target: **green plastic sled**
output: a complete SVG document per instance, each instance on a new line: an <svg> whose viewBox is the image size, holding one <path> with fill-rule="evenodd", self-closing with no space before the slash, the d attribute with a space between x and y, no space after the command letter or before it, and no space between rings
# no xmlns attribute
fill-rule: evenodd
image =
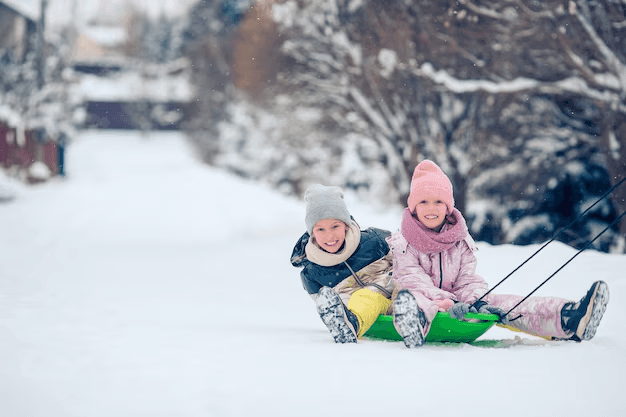
<svg viewBox="0 0 626 417"><path fill-rule="evenodd" d="M493 314L471 313L467 313L463 321L450 317L449 313L445 312L438 312L431 325L430 330L426 337L426 342L445 342L470 343L474 341L492 327L498 319L498 316ZM370 339L401 341L402 337L397 332L393 324L393 317L390 315L380 315L376 321L365 334L364 336Z"/></svg>

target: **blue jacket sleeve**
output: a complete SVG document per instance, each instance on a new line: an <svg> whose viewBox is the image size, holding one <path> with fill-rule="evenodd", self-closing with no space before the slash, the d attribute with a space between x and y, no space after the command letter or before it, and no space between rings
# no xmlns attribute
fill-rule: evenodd
<svg viewBox="0 0 626 417"><path fill-rule="evenodd" d="M322 286L317 282L311 280L307 278L307 277L304 270L300 273L301 279L304 289L310 294L317 294L321 288Z"/></svg>

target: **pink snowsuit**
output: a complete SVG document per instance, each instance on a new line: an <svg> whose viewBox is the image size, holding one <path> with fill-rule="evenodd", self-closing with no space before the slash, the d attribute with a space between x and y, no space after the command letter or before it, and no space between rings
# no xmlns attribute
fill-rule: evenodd
<svg viewBox="0 0 626 417"><path fill-rule="evenodd" d="M405 237L402 232L396 232L386 239L393 254L393 277L397 282L399 289L408 289L416 299L419 306L424 312L428 322L425 328L426 335L430 328L431 323L438 311L437 301L448 299L471 304L487 292L489 286L484 279L475 273L477 260L473 252L477 249L470 235L465 232L465 237L453 242L447 249L428 253L418 251ZM522 317L512 322L509 326L532 335L548 338L568 338L572 334L567 334L561 327L561 310L564 304L571 301L555 297L531 297L526 300L510 314L508 318L514 318L521 313ZM491 293L482 300L489 304L507 311L519 302L523 297L515 295L500 295ZM459 223L466 228L462 215L455 209L453 215L460 219ZM445 232L450 225L445 225L441 232Z"/></svg>

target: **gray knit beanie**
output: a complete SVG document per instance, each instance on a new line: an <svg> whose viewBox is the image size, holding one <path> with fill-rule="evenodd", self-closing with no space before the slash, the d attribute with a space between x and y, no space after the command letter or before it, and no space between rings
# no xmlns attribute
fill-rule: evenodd
<svg viewBox="0 0 626 417"><path fill-rule="evenodd" d="M350 225L351 221L350 214L347 209L343 198L344 194L342 189L336 186L326 186L319 184L313 184L307 188L304 197L306 204L306 213L305 222L307 230L311 236L314 225L318 222L325 219L336 219Z"/></svg>

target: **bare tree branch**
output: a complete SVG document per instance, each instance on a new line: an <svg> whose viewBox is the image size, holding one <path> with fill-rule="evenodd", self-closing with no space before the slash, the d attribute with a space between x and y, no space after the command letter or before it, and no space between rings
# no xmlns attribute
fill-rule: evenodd
<svg viewBox="0 0 626 417"><path fill-rule="evenodd" d="M614 73L619 80L622 92L626 92L626 67L606 44L597 33L593 26L591 24L582 14L578 12L577 8L571 7L570 12L573 8L573 13L581 24L598 50L605 59L606 64ZM602 81L600 79L598 84L602 85ZM572 2L569 4L576 4Z"/></svg>
<svg viewBox="0 0 626 417"><path fill-rule="evenodd" d="M444 70L435 71L430 63L425 63L420 68L413 71L416 75L426 77L438 84L445 85L446 88L456 93L464 93L480 91L485 91L494 94L502 93L525 92L534 90L545 92L566 92L575 93L605 102L613 105L617 105L623 112L626 108L626 104L621 103L621 98L619 92L600 91L594 88L590 88L586 82L580 78L574 77L567 78L556 82L546 82L525 78L517 78L510 81L494 82L483 80L462 80L452 76ZM617 87L614 83L611 87ZM605 85L610 83L604 82Z"/></svg>

